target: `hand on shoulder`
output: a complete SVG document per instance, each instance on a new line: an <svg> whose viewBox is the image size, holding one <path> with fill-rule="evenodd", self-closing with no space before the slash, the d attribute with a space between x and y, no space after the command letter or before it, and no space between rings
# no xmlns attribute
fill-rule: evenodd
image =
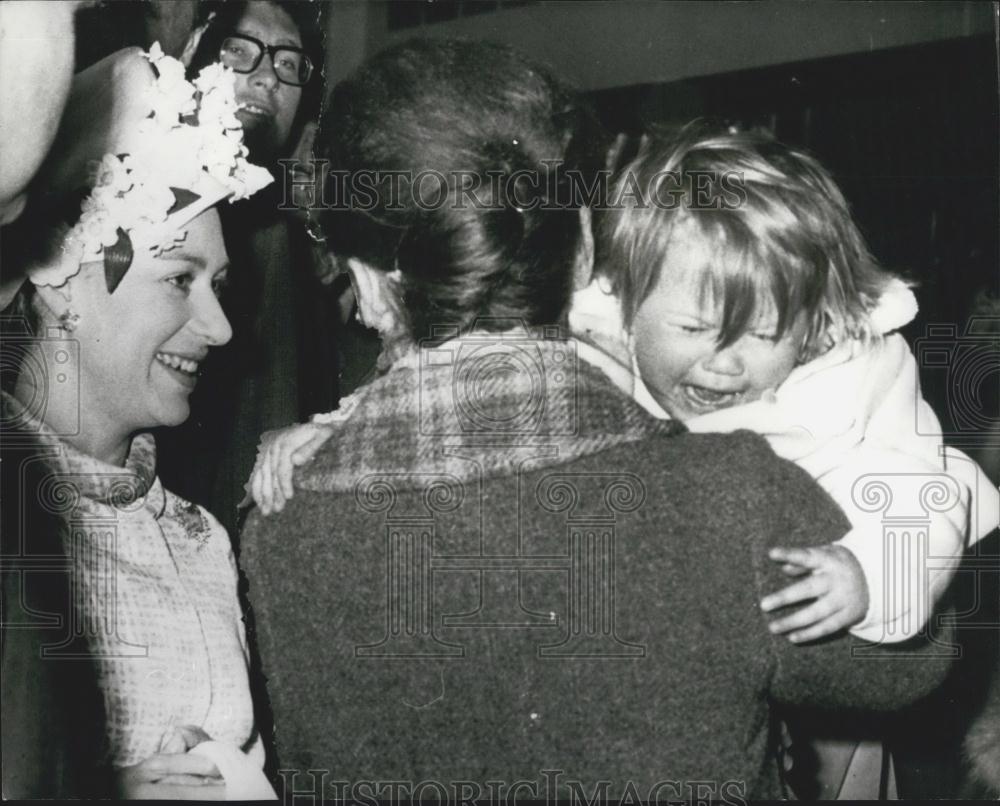
<svg viewBox="0 0 1000 806"><path fill-rule="evenodd" d="M247 493L260 508L264 515L282 511L286 502L294 496L293 476L296 468L310 461L319 449L334 434L334 428L330 425L315 422L311 422L266 432L261 436L255 465L247 485Z"/></svg>

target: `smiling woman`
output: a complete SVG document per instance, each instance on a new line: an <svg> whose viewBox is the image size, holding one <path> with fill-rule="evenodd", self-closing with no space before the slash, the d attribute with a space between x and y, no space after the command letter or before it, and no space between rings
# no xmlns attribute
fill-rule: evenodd
<svg viewBox="0 0 1000 806"><path fill-rule="evenodd" d="M108 291L101 265L87 264L63 288L37 287L34 306L43 321L52 318L53 312L67 310L67 298L72 300L72 337L78 346L63 369L78 381L74 391L48 396L44 419L60 433L67 433L71 423L78 418L80 427L73 441L82 452L113 465L123 463L134 432L162 425L180 425L189 414L188 398L195 385L199 364L206 356L209 348L227 343L232 331L218 303L217 293L226 273L228 262L222 240L218 212L209 208L187 224L183 251L179 248L159 254L138 254L113 294ZM39 393L37 376L21 372L13 395L20 400L31 400Z"/></svg>
<svg viewBox="0 0 1000 806"><path fill-rule="evenodd" d="M31 216L32 232L46 222L55 237L19 254L29 279L14 303L24 325L11 353L5 343L3 411L6 483L17 477L19 502L39 501L4 523L4 538L39 554L50 538L69 562L68 597L74 604L71 636L39 628L41 648L61 647L74 657L91 658L104 705L99 765L109 769L122 796L191 798L252 797L271 794L262 775L263 750L255 728L235 564L227 533L208 512L164 490L156 476L152 427L178 425L189 417L189 397L208 349L227 343L233 334L217 298L229 266L216 205L225 199L246 197L271 181L269 173L246 162L231 73L216 65L203 71L192 85L183 79L183 66L154 47L148 55L122 51L84 72L72 92L97 85L112 85L109 108L83 125L71 115L56 140L56 160L84 162L107 150L82 192L89 194L68 221L56 224ZM9 463L9 444L30 446ZM33 486L25 489L21 472L34 467ZM4 643L4 670L15 660Z"/></svg>

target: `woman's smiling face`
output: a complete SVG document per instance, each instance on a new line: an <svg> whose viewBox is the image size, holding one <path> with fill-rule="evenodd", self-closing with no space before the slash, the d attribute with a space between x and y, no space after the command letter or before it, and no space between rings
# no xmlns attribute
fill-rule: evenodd
<svg viewBox="0 0 1000 806"><path fill-rule="evenodd" d="M199 366L210 348L227 343L233 331L219 304L218 293L229 269L218 213L210 208L187 225L184 241L155 257L151 251L137 250L133 262L113 294L106 292L102 265L89 265L70 281L71 307L81 318L71 337L79 340L80 406L101 413L109 430L128 433L161 425L180 425L189 415L189 396L195 385Z"/></svg>
<svg viewBox="0 0 1000 806"><path fill-rule="evenodd" d="M772 305L762 305L756 321L730 345L720 349L721 306L702 290L703 273L711 270L713 255L702 237L690 237L672 242L656 286L640 306L633 321L634 348L640 376L654 398L673 417L684 420L758 399L766 391L780 385L796 366L806 332L805 317L800 317L777 338L777 315Z"/></svg>

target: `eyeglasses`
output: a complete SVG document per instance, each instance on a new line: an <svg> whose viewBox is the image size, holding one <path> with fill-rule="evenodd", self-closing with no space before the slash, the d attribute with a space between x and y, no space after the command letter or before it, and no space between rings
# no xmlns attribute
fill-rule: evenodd
<svg viewBox="0 0 1000 806"><path fill-rule="evenodd" d="M292 86L303 86L308 82L315 67L302 48L290 46L278 46L268 45L256 38L241 34L231 34L223 42L220 49L220 59L223 64L242 74L251 73L257 69L265 53L270 55L274 71L279 81Z"/></svg>

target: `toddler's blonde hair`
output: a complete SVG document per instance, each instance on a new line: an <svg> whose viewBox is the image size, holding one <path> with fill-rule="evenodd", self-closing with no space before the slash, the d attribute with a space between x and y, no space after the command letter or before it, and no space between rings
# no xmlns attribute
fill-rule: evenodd
<svg viewBox="0 0 1000 806"><path fill-rule="evenodd" d="M755 324L769 296L777 316L778 338L803 314L807 317L808 328L801 360L807 360L847 337L873 341L881 335L868 316L894 275L881 268L870 253L843 196L828 172L813 158L760 132L740 132L696 121L672 135L654 134L644 139L637 156L616 175L607 208L598 219L598 273L607 277L622 301L625 324L629 329L638 309L657 284L676 230L686 237L700 233L715 258L701 279L702 291L721 307L720 348L729 345Z"/></svg>

